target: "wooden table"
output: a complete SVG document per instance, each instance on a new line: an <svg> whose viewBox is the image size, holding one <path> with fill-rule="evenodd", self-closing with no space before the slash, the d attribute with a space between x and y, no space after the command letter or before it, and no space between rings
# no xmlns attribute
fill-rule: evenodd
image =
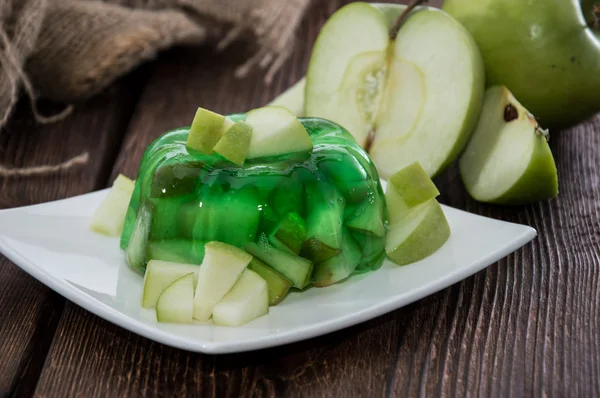
<svg viewBox="0 0 600 398"><path fill-rule="evenodd" d="M600 396L600 170L600 116L571 129L552 136L551 146L558 166L561 192L557 199L524 207L496 207L476 203L467 196L454 166L437 180L445 204L490 217L531 225L540 233L532 243L476 275L416 303L357 326L314 339L282 347L237 355L210 356L190 353L155 343L105 321L69 302L23 272L8 260L0 256L0 396L82 396L199 395L224 396L252 395L345 396L417 395L428 396L494 396L515 395ZM295 53L269 88L263 85L260 73L240 81L231 78L234 69L248 54L242 45L218 55L208 47L171 50L121 80L103 94L77 107L74 115L64 122L47 126L35 125L24 100L12 121L0 134L0 164L19 166L57 163L87 150L91 156L88 166L42 178L0 179L0 207L8 208L68 197L107 187L119 172L134 177L144 147L162 132L189 123L198 105L226 114L263 105L305 74L312 45L321 25L344 1L319 1L304 20Z"/></svg>

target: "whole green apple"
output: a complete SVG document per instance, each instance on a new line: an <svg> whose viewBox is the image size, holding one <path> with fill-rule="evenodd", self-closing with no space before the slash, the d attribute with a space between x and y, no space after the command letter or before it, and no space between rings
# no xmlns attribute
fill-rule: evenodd
<svg viewBox="0 0 600 398"><path fill-rule="evenodd" d="M488 86L501 84L507 86L531 112L539 117L542 125L554 128L568 127L589 117L600 110L600 31L598 1L589 0L446 0L443 9L460 21L473 35L482 53L485 63Z"/></svg>

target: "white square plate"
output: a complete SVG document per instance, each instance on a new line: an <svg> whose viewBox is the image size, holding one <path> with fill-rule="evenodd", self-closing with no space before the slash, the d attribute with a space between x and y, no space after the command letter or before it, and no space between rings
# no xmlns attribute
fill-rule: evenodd
<svg viewBox="0 0 600 398"><path fill-rule="evenodd" d="M396 266L388 261L377 271L352 278L345 282L326 288L312 288L302 293L292 293L280 304L271 308L269 314L238 328L219 327L210 323L187 325L160 324L156 322L154 311L141 308L142 277L129 269L119 248L118 239L105 237L89 231L88 226L91 215L106 195L106 190L67 199L33 206L0 211L0 250L3 254L29 274L60 294L89 311L128 330L164 344L192 351L215 354L239 352L281 345L332 332L370 319L406 305L447 287L479 271L514 251L534 238L537 232L529 227L490 219L444 206L452 233L450 239L438 252L422 261L403 267Z"/></svg>

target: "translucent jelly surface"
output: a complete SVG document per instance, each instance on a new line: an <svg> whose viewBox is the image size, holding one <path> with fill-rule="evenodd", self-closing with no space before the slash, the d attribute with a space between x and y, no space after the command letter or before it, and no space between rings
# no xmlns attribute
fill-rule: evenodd
<svg viewBox="0 0 600 398"><path fill-rule="evenodd" d="M386 213L385 202L376 169L368 156L348 132L338 125L321 119L307 118L300 120L308 132L314 145L313 152L285 154L268 158L247 160L240 168L217 154L207 155L190 151L185 146L189 129L183 128L165 133L147 148L141 163L121 238L121 248L126 250L129 265L142 272L148 259L156 259L200 264L204 254L204 243L215 240L246 248L250 244L266 250L273 248L294 256L300 256L314 262L309 281L318 286L325 286L343 279L351 274L377 269L384 259ZM229 116L233 120L242 120L244 114Z"/></svg>

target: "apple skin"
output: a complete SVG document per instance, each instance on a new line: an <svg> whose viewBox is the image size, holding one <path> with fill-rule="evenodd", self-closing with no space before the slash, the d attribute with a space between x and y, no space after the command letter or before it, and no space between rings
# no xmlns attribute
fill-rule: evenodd
<svg viewBox="0 0 600 398"><path fill-rule="evenodd" d="M540 137L535 144L531 159L524 173L518 181L505 193L496 199L490 201L488 203L508 205L520 205L532 203L541 200L545 200L557 197L559 189L556 166L548 144L544 138Z"/></svg>
<svg viewBox="0 0 600 398"><path fill-rule="evenodd" d="M507 86L526 108L539 118L542 125L555 129L569 127L591 116L600 110L600 35L589 27L594 1L588 0L484 0L446 0L443 9L459 21L471 32L483 55L486 70L488 86L501 84Z"/></svg>

